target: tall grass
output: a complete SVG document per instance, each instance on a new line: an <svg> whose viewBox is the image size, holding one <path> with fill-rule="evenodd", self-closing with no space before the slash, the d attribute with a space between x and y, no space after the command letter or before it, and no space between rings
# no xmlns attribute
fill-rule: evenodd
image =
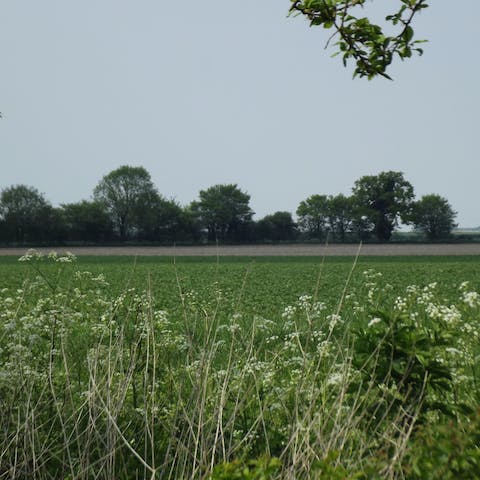
<svg viewBox="0 0 480 480"><path fill-rule="evenodd" d="M72 256L49 258L59 268L46 274L42 264L49 259L31 253L24 258L34 273L21 289L1 292L0 361L0 479L165 479L276 478L280 479L323 478L427 478L425 472L433 472L420 442L430 427L444 449L454 450L443 432L448 421L465 448L454 454L459 463L469 451L467 464L436 462L449 474L476 472L475 439L470 426L478 421L478 352L480 296L463 284L456 299L439 299L434 286L410 286L402 294L386 295L388 288L376 272L367 271L360 291L347 289L333 310L315 296L302 295L294 305L286 305L280 318L269 319L243 314L241 307L242 288L232 299L213 282L208 300L184 289L179 278L177 295L181 314L173 316L157 304L150 281L142 292L127 286L121 294L112 296L107 278L77 269Z"/></svg>

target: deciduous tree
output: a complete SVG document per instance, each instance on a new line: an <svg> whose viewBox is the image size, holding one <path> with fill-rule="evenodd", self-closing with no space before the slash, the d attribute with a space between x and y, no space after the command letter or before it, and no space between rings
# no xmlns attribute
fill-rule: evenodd
<svg viewBox="0 0 480 480"><path fill-rule="evenodd" d="M79 202L61 205L61 212L65 223L67 238L72 241L79 241L87 243L93 243L102 242L109 239L112 235L112 223L104 205L97 201L90 201L84 200Z"/></svg>
<svg viewBox="0 0 480 480"><path fill-rule="evenodd" d="M149 206L140 213L137 219L138 231L138 236L140 239L164 243L172 243L177 241L188 235L188 220L182 207L175 200L168 200L159 195L152 197Z"/></svg>
<svg viewBox="0 0 480 480"><path fill-rule="evenodd" d="M415 228L425 233L425 234L430 241L434 241L447 238L451 233L452 229L457 226L455 222L456 213L451 206L447 199L436 194L430 194L424 196L413 205L411 219Z"/></svg>
<svg viewBox="0 0 480 480"><path fill-rule="evenodd" d="M261 241L271 241L275 242L282 241L291 241L295 239L297 235L296 225L290 212L282 211L278 211L270 215L267 215L256 223L257 238Z"/></svg>
<svg viewBox="0 0 480 480"><path fill-rule="evenodd" d="M346 238L346 234L351 230L354 218L354 204L353 199L342 194L339 194L334 196L330 195L327 199L328 223L334 238L344 242Z"/></svg>
<svg viewBox="0 0 480 480"><path fill-rule="evenodd" d="M329 213L328 198L326 195L321 195L315 194L300 203L296 211L300 228L305 234L311 238L320 239L324 238L328 230L328 217Z"/></svg>
<svg viewBox="0 0 480 480"><path fill-rule="evenodd" d="M418 46L425 40L415 40L414 35L413 23L416 15L428 6L428 2L424 0L398 0L388 2L388 6L392 8L392 12L386 16L383 24L375 23L365 15L366 5L370 8L377 6L380 2L361 0L291 0L292 4L290 10L291 14L302 14L309 20L311 26L321 26L331 31L327 45L333 42L337 49L334 55L341 55L344 65L351 59L355 62L354 76L366 77L370 79L379 75L390 79L387 70L395 57L402 60L411 57L413 53L422 54L423 50Z"/></svg>
<svg viewBox="0 0 480 480"><path fill-rule="evenodd" d="M28 242L40 242L47 239L48 233L52 226L52 218L54 214L54 210L51 205L38 190L33 187L22 185L14 185L3 190L0 195L0 216L3 226L5 240L12 241L21 244Z"/></svg>
<svg viewBox="0 0 480 480"><path fill-rule="evenodd" d="M374 231L379 241L388 241L391 237L394 228L398 225L400 220L408 221L414 197L414 193L413 186L404 177L402 172L388 171L374 176L365 176L356 181L353 190L353 196L358 217L363 217L365 221L371 222L374 226Z"/></svg>
<svg viewBox="0 0 480 480"><path fill-rule="evenodd" d="M210 241L221 240L238 241L244 230L245 225L251 221L253 213L249 205L250 195L240 190L236 184L217 184L205 190L201 190L199 194L199 201L192 204L192 208L197 214L201 222L208 231L208 238Z"/></svg>
<svg viewBox="0 0 480 480"><path fill-rule="evenodd" d="M144 167L121 166L117 169L104 176L94 190L94 199L104 205L111 217L112 222L119 235L121 241L125 240L133 233L133 229L138 227L139 220L143 216L151 209L155 207L157 201L158 193L151 180L150 175Z"/></svg>

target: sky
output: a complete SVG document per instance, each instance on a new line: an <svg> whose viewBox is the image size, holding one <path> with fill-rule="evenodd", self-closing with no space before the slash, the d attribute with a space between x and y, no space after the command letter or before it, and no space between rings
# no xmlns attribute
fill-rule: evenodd
<svg viewBox="0 0 480 480"><path fill-rule="evenodd" d="M258 218L276 211L295 212L300 202L313 194L350 194L354 182L362 176L389 170L401 171L414 187L417 198L433 192L446 197L458 214L457 221L461 227L480 227L478 201L480 120L480 58L478 51L479 0L462 0L453 11L452 2L433 0L414 25L417 38L428 39L424 56L395 64L389 72L395 81L352 79L352 67L344 68L339 58L331 58L332 49L324 49L330 31L309 27L304 18L287 18L290 0L244 0L240 2L185 0L181 2L158 0L5 0L0 3L0 151L0 189L19 183L34 186L55 206L90 198L94 188L103 176L122 165L144 166L161 194L184 205L198 198L199 191L219 183L234 183L251 196L251 206ZM364 11L377 16L380 0L374 0Z"/></svg>

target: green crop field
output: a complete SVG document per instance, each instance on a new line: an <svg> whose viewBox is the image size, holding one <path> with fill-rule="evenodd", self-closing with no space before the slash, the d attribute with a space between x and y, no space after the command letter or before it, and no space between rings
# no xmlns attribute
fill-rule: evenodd
<svg viewBox="0 0 480 480"><path fill-rule="evenodd" d="M480 366L480 257L378 257L360 258L276 257L164 258L39 256L32 253L21 259L0 256L0 479L52 478L85 479L230 479L477 478L480 467Z"/></svg>

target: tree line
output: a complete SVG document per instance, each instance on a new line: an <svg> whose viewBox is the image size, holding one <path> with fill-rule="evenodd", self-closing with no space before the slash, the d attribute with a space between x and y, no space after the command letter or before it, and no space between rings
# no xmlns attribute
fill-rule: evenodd
<svg viewBox="0 0 480 480"><path fill-rule="evenodd" d="M160 194L144 167L121 166L103 177L95 188L91 199L54 207L36 188L24 185L14 185L2 190L0 196L0 242L5 245L61 244L107 244L131 242L163 244L242 243L256 243L313 241L352 242L373 240L386 243L400 224L409 224L431 242L448 238L455 225L456 213L446 199L437 194L426 195L416 201L413 186L404 177L402 172L388 171L355 180L351 196L314 194L302 201L296 209L296 221L291 212L277 211L257 221L253 220L254 213L250 206L250 196L235 184L218 184L199 192L198 199L185 206Z"/></svg>

